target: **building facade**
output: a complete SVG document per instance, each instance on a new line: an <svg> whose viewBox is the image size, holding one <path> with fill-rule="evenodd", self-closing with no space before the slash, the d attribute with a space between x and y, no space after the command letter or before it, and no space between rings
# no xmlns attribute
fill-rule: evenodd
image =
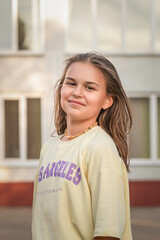
<svg viewBox="0 0 160 240"><path fill-rule="evenodd" d="M134 119L132 131L129 138L131 153L131 170L129 174L131 198L131 205L156 206L160 205L160 0L60 0L0 0L0 67L0 184L0 190L1 194L0 205L32 205L33 182L36 171L41 146L54 130L53 116L54 102L54 84L61 76L64 66L63 62L66 57L78 52L96 51L105 55L116 67L123 85L132 103Z"/></svg>

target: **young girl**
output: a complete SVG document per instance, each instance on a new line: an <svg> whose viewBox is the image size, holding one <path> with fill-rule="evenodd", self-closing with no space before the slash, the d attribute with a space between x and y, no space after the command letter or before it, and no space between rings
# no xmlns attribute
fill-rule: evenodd
<svg viewBox="0 0 160 240"><path fill-rule="evenodd" d="M103 56L96 53L87 53L83 54L78 54L66 60L66 66L62 77L57 84L55 99L55 126L57 131L57 135L53 135L42 147L38 170L35 181L34 193L33 216L33 240L93 240L91 239L112 240L116 239L123 240L131 240L130 214L127 172L129 168L127 160L128 158L127 135L130 129L132 120L131 119L130 105L122 86L116 70L112 63Z"/></svg>

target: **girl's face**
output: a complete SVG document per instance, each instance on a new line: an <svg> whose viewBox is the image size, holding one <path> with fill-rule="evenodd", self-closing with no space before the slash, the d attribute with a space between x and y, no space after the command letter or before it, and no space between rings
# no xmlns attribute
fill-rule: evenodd
<svg viewBox="0 0 160 240"><path fill-rule="evenodd" d="M61 91L61 108L65 111L67 115L67 119L79 121L85 121L91 124L95 122L102 108L105 109L111 106L113 102L112 97L106 96L106 82L104 77L102 73L99 69L88 63L76 62L71 65L67 71Z"/></svg>

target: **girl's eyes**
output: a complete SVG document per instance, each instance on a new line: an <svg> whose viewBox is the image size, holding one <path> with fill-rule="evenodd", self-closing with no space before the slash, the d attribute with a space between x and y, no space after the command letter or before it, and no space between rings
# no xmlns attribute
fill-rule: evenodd
<svg viewBox="0 0 160 240"><path fill-rule="evenodd" d="M86 89L90 90L94 90L96 89L90 86L86 86Z"/></svg>
<svg viewBox="0 0 160 240"><path fill-rule="evenodd" d="M66 82L67 85L75 86L76 84L77 83L71 82Z"/></svg>
<svg viewBox="0 0 160 240"><path fill-rule="evenodd" d="M66 82L66 85L71 86L75 86L78 85L74 82ZM95 88L90 86L85 86L85 89L90 90L88 91L92 91L96 89Z"/></svg>

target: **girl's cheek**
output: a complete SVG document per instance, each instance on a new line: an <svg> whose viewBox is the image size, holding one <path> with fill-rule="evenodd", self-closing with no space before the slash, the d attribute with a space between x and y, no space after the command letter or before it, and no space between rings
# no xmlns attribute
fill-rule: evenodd
<svg viewBox="0 0 160 240"><path fill-rule="evenodd" d="M63 86L61 90L61 96L63 96L67 95L67 94L69 91L69 89L65 86Z"/></svg>
<svg viewBox="0 0 160 240"><path fill-rule="evenodd" d="M63 88L61 91L61 101L63 101L66 95L66 93Z"/></svg>
<svg viewBox="0 0 160 240"><path fill-rule="evenodd" d="M62 111L65 111L64 102L63 104L63 100L62 97L60 103L62 109L64 110Z"/></svg>

